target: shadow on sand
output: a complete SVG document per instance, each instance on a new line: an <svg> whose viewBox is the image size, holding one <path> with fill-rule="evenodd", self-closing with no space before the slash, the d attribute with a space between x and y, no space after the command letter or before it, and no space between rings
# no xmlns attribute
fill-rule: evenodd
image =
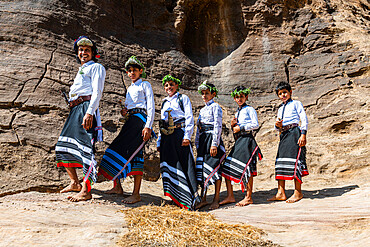
<svg viewBox="0 0 370 247"><path fill-rule="evenodd" d="M332 188L325 188L318 190L302 190L304 196L303 199L321 199L331 197L337 197L342 195L346 193L360 187L357 185L350 185L348 186ZM272 197L277 193L277 189L266 190L258 191L254 192L252 196L254 204L264 204L277 203L273 201L271 202L266 200ZM239 190L234 192L234 195L237 202L243 199L246 194ZM290 189L291 190L286 190L286 194L288 198L293 194L294 190ZM220 195L221 199L226 197L226 192L222 192ZM220 207L223 208L229 207L231 206L235 206L235 204L230 204Z"/></svg>
<svg viewBox="0 0 370 247"><path fill-rule="evenodd" d="M111 194L107 194L103 191L94 189L92 189L92 193L101 197L95 198L93 199L95 200L102 200L107 201L114 202L119 205L124 205L122 206L133 208L148 205L154 205L159 206L164 203L169 204L170 204L171 200L166 200L159 196L153 195L146 193L142 193L140 194L141 198L141 201L137 203L133 204L126 204L122 202L123 199L131 195L131 193L124 193L123 195Z"/></svg>
<svg viewBox="0 0 370 247"><path fill-rule="evenodd" d="M159 206L163 204L172 204L173 201L164 199L162 197L146 193L142 193L141 196L142 201L134 204L126 204L122 202L122 198L123 199L131 194L125 193L122 195L111 194L107 194L99 190L93 189L91 193L100 196L94 200L100 200L114 202L119 205L123 205L131 208L138 207L146 205L154 205ZM303 190L304 199L321 199L331 197L337 197L342 195L346 193L360 187L357 185L350 185L348 186L332 188L325 188L318 190ZM278 189L271 189L267 190L258 191L254 192L252 197L255 204L263 204L278 203L276 202L270 202L266 200L275 195ZM236 190L238 191L234 191L234 195L237 202L243 199L245 195L241 190ZM236 203L232 203L225 205L219 207L221 208L227 208L234 207ZM291 189L292 190L286 190L287 197L289 197L295 192ZM227 193L224 190L220 195L221 200L226 197ZM213 197L210 193L207 198L210 204ZM209 211L208 208L210 206L206 206L199 210L202 211Z"/></svg>

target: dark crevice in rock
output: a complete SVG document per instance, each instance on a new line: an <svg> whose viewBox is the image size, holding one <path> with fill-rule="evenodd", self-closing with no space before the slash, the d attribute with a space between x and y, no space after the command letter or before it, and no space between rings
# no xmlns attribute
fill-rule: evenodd
<svg viewBox="0 0 370 247"><path fill-rule="evenodd" d="M134 29L135 27L134 12L133 2L134 1L130 1L130 14L131 24Z"/></svg>
<svg viewBox="0 0 370 247"><path fill-rule="evenodd" d="M169 11L167 12L173 13L174 9L175 8L177 4L177 0L168 0L164 1L166 2L166 9Z"/></svg>
<svg viewBox="0 0 370 247"><path fill-rule="evenodd" d="M28 111L34 114L40 115L49 114L50 110L64 110L64 108L62 108L55 106L37 106L34 105L30 106L23 106L19 108L22 111Z"/></svg>
<svg viewBox="0 0 370 247"><path fill-rule="evenodd" d="M203 67L214 65L226 57L233 51L242 44L245 38L244 35L244 29L242 10L241 5L236 4L233 0L219 1L221 0L209 0L205 1L199 1L186 7L187 16L184 30L182 35L181 46L184 53L186 55L195 63Z"/></svg>
<svg viewBox="0 0 370 247"><path fill-rule="evenodd" d="M55 48L52 52L49 60L45 65L44 71L39 80L36 84L34 88L33 92L35 92L37 88L44 78L46 73L47 73L48 66L49 66L53 59L55 51L57 50L57 47L55 47Z"/></svg>
<svg viewBox="0 0 370 247"><path fill-rule="evenodd" d="M127 89L127 88L124 81L124 73L125 72L121 71L121 79L124 90L123 96L126 97Z"/></svg>
<svg viewBox="0 0 370 247"><path fill-rule="evenodd" d="M43 186L36 186L21 190L18 190L6 192L0 194L0 197L4 197L10 195L34 191L44 193L57 193L63 188L62 185L57 186L53 185L47 185Z"/></svg>
<svg viewBox="0 0 370 247"><path fill-rule="evenodd" d="M14 113L12 116L11 121L10 121L8 129L12 129L13 122L15 118L17 113Z"/></svg>
<svg viewBox="0 0 370 247"><path fill-rule="evenodd" d="M18 143L14 143L13 145L15 146L19 146L19 145L23 146L23 145L18 135L17 131L13 128L14 133L17 139ZM9 143L7 144L11 145L13 144Z"/></svg>
<svg viewBox="0 0 370 247"><path fill-rule="evenodd" d="M354 120L350 120L348 121L343 121L337 124L332 125L331 128L333 132L343 132L343 130L345 130L353 124L351 123L357 122Z"/></svg>
<svg viewBox="0 0 370 247"><path fill-rule="evenodd" d="M362 68L357 71L349 73L347 73L348 77L358 77L363 75L370 70L370 67L366 68Z"/></svg>
<svg viewBox="0 0 370 247"><path fill-rule="evenodd" d="M44 79L47 79L62 85L70 87L72 85L69 83L74 81L72 80L67 81L69 82L64 82L60 80L46 76L44 76Z"/></svg>
<svg viewBox="0 0 370 247"><path fill-rule="evenodd" d="M125 97L126 91L125 93L121 93L113 91L104 91L104 94L108 94L117 95L124 97Z"/></svg>
<svg viewBox="0 0 370 247"><path fill-rule="evenodd" d="M12 106L17 105L21 104L19 103L14 103L16 102L18 98L21 94L22 93L25 86L27 82L38 78L29 78L31 79L27 79L23 84L17 94L15 98L11 104Z"/></svg>
<svg viewBox="0 0 370 247"><path fill-rule="evenodd" d="M285 71L286 79L288 83L290 83L289 70L289 65L291 61L291 57L289 57L289 59L284 63Z"/></svg>

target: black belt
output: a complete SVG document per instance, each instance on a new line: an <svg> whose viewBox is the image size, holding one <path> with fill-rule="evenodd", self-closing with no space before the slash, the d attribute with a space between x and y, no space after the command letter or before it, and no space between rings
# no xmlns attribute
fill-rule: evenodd
<svg viewBox="0 0 370 247"><path fill-rule="evenodd" d="M85 101L87 101L91 99L91 95L87 95L89 96L80 96L75 100L69 102L69 107L72 108L80 104Z"/></svg>
<svg viewBox="0 0 370 247"><path fill-rule="evenodd" d="M281 132L284 132L294 127L298 126L298 124L297 123L293 123L293 124L286 125L281 128Z"/></svg>
<svg viewBox="0 0 370 247"><path fill-rule="evenodd" d="M236 141L239 137L244 136L251 134L252 134L252 131L248 131L242 130L236 133L234 133L234 137Z"/></svg>
<svg viewBox="0 0 370 247"><path fill-rule="evenodd" d="M201 133L215 129L214 128L214 126L210 124L200 124L199 127Z"/></svg>
<svg viewBox="0 0 370 247"><path fill-rule="evenodd" d="M185 126L185 122L178 122L174 124L174 127L177 128L185 128L186 124Z"/></svg>
<svg viewBox="0 0 370 247"><path fill-rule="evenodd" d="M146 114L146 110L142 108L133 108L128 110L128 114L131 115L138 113L141 113Z"/></svg>

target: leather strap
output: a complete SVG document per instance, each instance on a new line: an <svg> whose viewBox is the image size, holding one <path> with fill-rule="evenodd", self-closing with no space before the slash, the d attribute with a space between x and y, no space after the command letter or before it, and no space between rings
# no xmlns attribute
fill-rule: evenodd
<svg viewBox="0 0 370 247"><path fill-rule="evenodd" d="M69 107L72 108L80 104L85 101L87 101L91 99L91 95L87 95L89 96L80 96L75 100L69 102Z"/></svg>
<svg viewBox="0 0 370 247"><path fill-rule="evenodd" d="M281 128L281 132L284 132L294 127L298 126L298 124L297 123L293 123L293 124L286 125Z"/></svg>

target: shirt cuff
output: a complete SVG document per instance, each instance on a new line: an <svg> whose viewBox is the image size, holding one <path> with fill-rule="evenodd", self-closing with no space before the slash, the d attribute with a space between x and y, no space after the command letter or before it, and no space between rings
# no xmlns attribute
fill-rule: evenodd
<svg viewBox="0 0 370 247"><path fill-rule="evenodd" d="M91 115L94 115L93 109L92 108L88 108L86 112L87 113Z"/></svg>
<svg viewBox="0 0 370 247"><path fill-rule="evenodd" d="M212 141L211 146L219 147L218 146L218 145L217 141Z"/></svg>
<svg viewBox="0 0 370 247"><path fill-rule="evenodd" d="M183 139L187 139L190 140L189 134L186 132L185 133Z"/></svg>
<svg viewBox="0 0 370 247"><path fill-rule="evenodd" d="M307 135L305 134L307 134L307 130L301 130L301 134Z"/></svg>

